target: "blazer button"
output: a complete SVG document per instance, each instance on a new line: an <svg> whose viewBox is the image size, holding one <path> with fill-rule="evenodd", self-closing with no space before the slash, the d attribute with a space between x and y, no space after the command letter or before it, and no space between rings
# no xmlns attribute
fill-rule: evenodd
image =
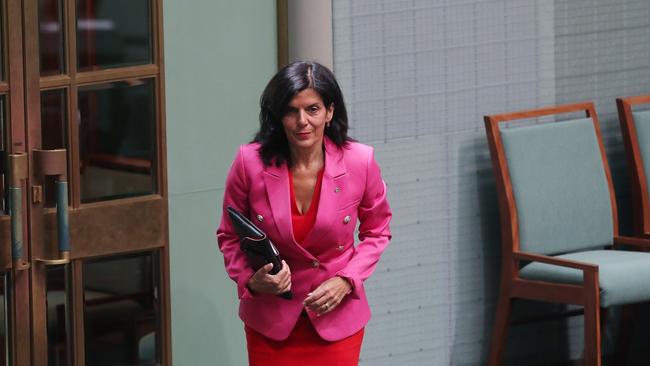
<svg viewBox="0 0 650 366"><path fill-rule="evenodd" d="M317 260L313 260L311 263L312 268L318 268L319 266L319 262Z"/></svg>
<svg viewBox="0 0 650 366"><path fill-rule="evenodd" d="M348 215L344 217L343 222L344 224L348 224L351 220L351 217Z"/></svg>
<svg viewBox="0 0 650 366"><path fill-rule="evenodd" d="M259 213L256 217L259 222L263 222L264 221L264 217L260 214Z"/></svg>
<svg viewBox="0 0 650 366"><path fill-rule="evenodd" d="M335 193L339 193L341 191L340 187L335 187L334 191Z"/></svg>
<svg viewBox="0 0 650 366"><path fill-rule="evenodd" d="M336 248L340 251L342 251L346 248L345 247L344 245L340 245Z"/></svg>

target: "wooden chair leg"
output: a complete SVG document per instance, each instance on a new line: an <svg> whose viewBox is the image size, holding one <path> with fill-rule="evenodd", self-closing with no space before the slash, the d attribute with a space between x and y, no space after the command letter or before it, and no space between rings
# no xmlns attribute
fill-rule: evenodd
<svg viewBox="0 0 650 366"><path fill-rule="evenodd" d="M599 289L598 282L598 272L585 272L584 276L585 294L584 316L585 348L585 366L601 366L601 354L600 319Z"/></svg>
<svg viewBox="0 0 650 366"><path fill-rule="evenodd" d="M499 297L494 325L493 328L489 357L488 362L488 366L496 366L500 365L505 347L507 333L510 319L510 315L512 303L512 298L510 298L509 294L502 291Z"/></svg>

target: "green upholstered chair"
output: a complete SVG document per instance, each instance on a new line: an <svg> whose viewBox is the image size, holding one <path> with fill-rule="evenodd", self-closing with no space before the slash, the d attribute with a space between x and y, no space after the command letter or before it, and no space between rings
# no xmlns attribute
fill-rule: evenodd
<svg viewBox="0 0 650 366"><path fill-rule="evenodd" d="M636 236L650 238L650 193L648 188L650 181L650 110L634 111L635 107L645 105L646 109L650 106L650 95L646 95L617 99L619 118L630 172L634 215L634 228Z"/></svg>
<svg viewBox="0 0 650 366"><path fill-rule="evenodd" d="M635 247L650 248L650 240L619 237L616 205L612 182L593 103L582 103L485 117L486 129L497 186L501 220L502 258L500 290L488 364L493 366L501 363L513 299L519 298L584 306L585 365L601 365L600 324L601 308L650 300L650 253L618 250L617 245L625 244ZM503 122L576 112L585 113L585 118L518 127L508 126Z"/></svg>

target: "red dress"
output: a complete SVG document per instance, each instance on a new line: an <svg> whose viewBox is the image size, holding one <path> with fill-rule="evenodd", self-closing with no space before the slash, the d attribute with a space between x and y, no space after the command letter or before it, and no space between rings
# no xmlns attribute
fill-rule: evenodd
<svg viewBox="0 0 650 366"><path fill-rule="evenodd" d="M249 328L245 327L249 360L249 366L302 366L306 365L315 366L357 366L364 333L364 329L347 338L334 342L325 341L317 334L308 316L303 312L296 325L287 339L282 341L272 340ZM318 208L323 171L322 169L318 175L317 182L308 211L303 216L299 213L295 200L293 185L293 177L289 171L289 178L292 207L292 218L293 234L297 243L301 244L314 225Z"/></svg>

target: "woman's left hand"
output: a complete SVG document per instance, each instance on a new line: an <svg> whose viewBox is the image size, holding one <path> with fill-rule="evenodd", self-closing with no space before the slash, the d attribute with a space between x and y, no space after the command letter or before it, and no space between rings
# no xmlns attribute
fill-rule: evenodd
<svg viewBox="0 0 650 366"><path fill-rule="evenodd" d="M336 276L324 282L307 297L303 302L303 303L307 310L315 312L319 316L328 312L335 308L350 291L351 287L350 283L342 277Z"/></svg>

